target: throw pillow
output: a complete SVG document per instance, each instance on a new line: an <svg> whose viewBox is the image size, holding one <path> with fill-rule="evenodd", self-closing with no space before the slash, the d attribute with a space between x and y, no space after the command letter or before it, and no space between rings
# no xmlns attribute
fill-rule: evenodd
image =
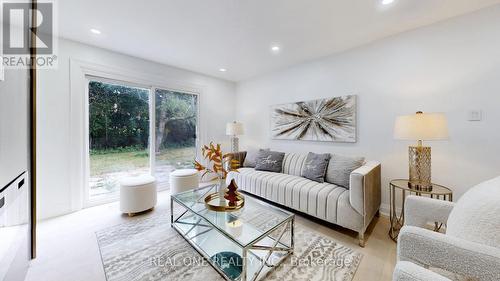
<svg viewBox="0 0 500 281"><path fill-rule="evenodd" d="M283 160L286 153L266 150L260 150L257 157L255 169L257 170L274 172L278 173L282 171Z"/></svg>
<svg viewBox="0 0 500 281"><path fill-rule="evenodd" d="M242 165L247 153L246 151L242 151L240 152L233 152L229 153L229 159L233 160L233 159L238 161L238 163L237 167L238 169L242 167L244 165ZM229 168L229 162L226 162L226 168Z"/></svg>
<svg viewBox="0 0 500 281"><path fill-rule="evenodd" d="M247 152L246 156L243 163L243 167L246 167L255 168L256 164L257 156L258 158L258 153L261 151L270 151L270 149L248 149Z"/></svg>
<svg viewBox="0 0 500 281"><path fill-rule="evenodd" d="M333 184L349 189L350 180L350 176L351 172L362 166L364 163L364 157L352 157L344 156L333 154L329 162L326 174L326 181Z"/></svg>
<svg viewBox="0 0 500 281"><path fill-rule="evenodd" d="M303 170L302 168L301 176L314 181L321 183L325 182L325 176L327 168L331 155L329 154L317 154L309 152L304 165Z"/></svg>

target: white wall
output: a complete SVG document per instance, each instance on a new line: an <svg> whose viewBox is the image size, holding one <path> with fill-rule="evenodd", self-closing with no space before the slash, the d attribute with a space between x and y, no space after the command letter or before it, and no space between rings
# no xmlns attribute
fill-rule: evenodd
<svg viewBox="0 0 500 281"><path fill-rule="evenodd" d="M60 38L58 50L58 70L39 70L38 83L38 187L37 191L39 219L51 217L67 213L75 210L74 198L75 194L71 192L73 181L69 177L75 171L70 171L71 156L76 153L70 145L71 117L70 106L72 102L70 96L70 60L76 60L147 74L157 77L165 77L165 80L174 81L181 85L194 86L202 91L200 95L200 108L205 120L202 124L201 133L203 140L226 141L225 130L225 123L234 119L235 87L234 83L132 57L78 43Z"/></svg>
<svg viewBox="0 0 500 281"><path fill-rule="evenodd" d="M445 112L449 118L450 140L441 142L429 142L433 150L433 181L451 187L455 194L455 200L473 185L500 174L500 5L494 7L389 38L346 52L299 65L241 83L237 87L237 119L246 125L246 134L242 138L242 146L268 146L281 151L326 152L364 156L368 159L379 160L382 164L383 208L387 208L389 179L408 177L407 158L407 146L412 143L393 140L393 126L396 116L422 110L426 112ZM270 139L269 105L343 95L358 94L358 143L352 144L305 142L299 141L278 141ZM483 119L480 123L467 121L467 111L473 109L483 110Z"/></svg>

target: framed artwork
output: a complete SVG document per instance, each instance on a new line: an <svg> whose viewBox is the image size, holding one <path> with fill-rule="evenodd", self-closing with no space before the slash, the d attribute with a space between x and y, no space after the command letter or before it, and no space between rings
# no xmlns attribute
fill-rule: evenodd
<svg viewBox="0 0 500 281"><path fill-rule="evenodd" d="M357 108L355 95L335 97L277 105L271 106L271 134L273 139L288 140L323 141L324 142L356 142L356 112Z"/></svg>

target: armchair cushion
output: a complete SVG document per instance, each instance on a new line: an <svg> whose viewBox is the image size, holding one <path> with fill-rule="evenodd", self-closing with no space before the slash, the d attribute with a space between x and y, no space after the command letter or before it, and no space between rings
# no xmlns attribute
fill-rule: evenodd
<svg viewBox="0 0 500 281"><path fill-rule="evenodd" d="M468 277L476 278L480 280L500 280L500 251L496 248L469 241L417 227L409 226L404 226L399 233L398 242L398 256L401 261L414 261L422 265L438 268Z"/></svg>
<svg viewBox="0 0 500 281"><path fill-rule="evenodd" d="M462 196L450 214L447 226L447 235L495 247L500 247L500 176L499 178L484 182L472 188Z"/></svg>
<svg viewBox="0 0 500 281"><path fill-rule="evenodd" d="M405 225L416 226L421 227L425 227L428 222L435 222L446 223L449 215L453 208L455 204L451 202L433 199L427 197L413 196L407 196L405 203Z"/></svg>
<svg viewBox="0 0 500 281"><path fill-rule="evenodd" d="M396 266L393 275L393 281L451 281L451 280L431 271L409 262L401 261L396 264Z"/></svg>

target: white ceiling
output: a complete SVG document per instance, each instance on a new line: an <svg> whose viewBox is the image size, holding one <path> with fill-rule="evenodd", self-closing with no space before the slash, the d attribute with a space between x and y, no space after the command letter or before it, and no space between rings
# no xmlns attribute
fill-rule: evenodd
<svg viewBox="0 0 500 281"><path fill-rule="evenodd" d="M234 81L240 81L294 64L353 48L378 39L482 8L500 2L500 0L396 0L392 5L382 6L380 0L104 0L58 0L59 16L59 33L61 37L67 38L134 56L210 75ZM270 53L271 44L280 44L282 51L278 54ZM96 35L89 32L91 28L99 29L103 34ZM220 72L219 68L226 68L228 72Z"/></svg>

